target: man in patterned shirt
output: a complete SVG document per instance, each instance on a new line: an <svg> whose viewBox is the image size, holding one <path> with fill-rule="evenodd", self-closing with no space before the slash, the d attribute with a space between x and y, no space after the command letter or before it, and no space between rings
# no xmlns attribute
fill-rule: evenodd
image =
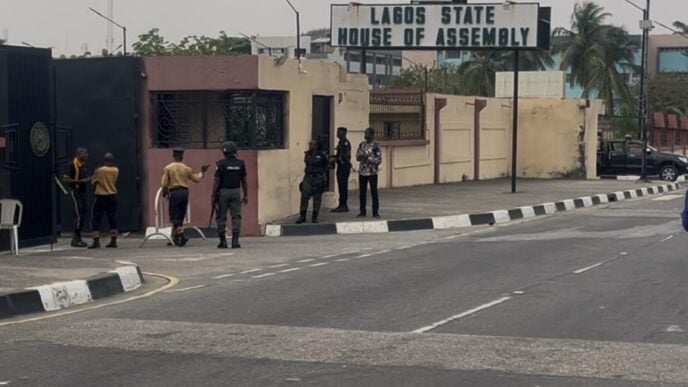
<svg viewBox="0 0 688 387"><path fill-rule="evenodd" d="M365 131L365 140L359 145L357 153L357 161L360 161L359 174L360 213L357 217L366 217L367 213L366 211L367 189L369 184L371 192L372 202L373 217L379 218L378 176L380 166L382 162L382 152L380 146L374 141L375 135L375 130L368 127Z"/></svg>

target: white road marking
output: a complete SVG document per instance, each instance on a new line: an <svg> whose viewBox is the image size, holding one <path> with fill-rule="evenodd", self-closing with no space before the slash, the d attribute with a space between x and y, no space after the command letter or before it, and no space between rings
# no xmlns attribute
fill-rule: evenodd
<svg viewBox="0 0 688 387"><path fill-rule="evenodd" d="M665 329L665 332L670 333L685 333L685 332L680 326L676 325L671 325Z"/></svg>
<svg viewBox="0 0 688 387"><path fill-rule="evenodd" d="M268 277L276 275L278 273L267 273L263 274L250 277L254 279L259 279Z"/></svg>
<svg viewBox="0 0 688 387"><path fill-rule="evenodd" d="M284 264L279 264L271 266L269 266L267 267L272 269L275 268L280 268L285 267L290 265L287 263Z"/></svg>
<svg viewBox="0 0 688 387"><path fill-rule="evenodd" d="M309 265L309 267L318 267L322 266L327 265L330 263L328 262L322 262L318 263Z"/></svg>
<svg viewBox="0 0 688 387"><path fill-rule="evenodd" d="M213 279L217 279L215 280L229 278L235 276L235 274L233 273L227 273L229 274L225 274L214 277L211 278Z"/></svg>
<svg viewBox="0 0 688 387"><path fill-rule="evenodd" d="M327 255L322 257L322 259L329 259L337 256L340 254L333 254L331 255Z"/></svg>
<svg viewBox="0 0 688 387"><path fill-rule="evenodd" d="M258 272L264 270L261 268L256 268L252 269L240 272L240 274L248 274Z"/></svg>
<svg viewBox="0 0 688 387"><path fill-rule="evenodd" d="M523 291L514 291L513 294L516 295L523 295L526 293Z"/></svg>
<svg viewBox="0 0 688 387"><path fill-rule="evenodd" d="M661 243L665 242L673 238L674 236L675 235L671 235L665 238L658 242Z"/></svg>
<svg viewBox="0 0 688 387"><path fill-rule="evenodd" d="M302 269L298 267L294 267L296 268L292 268L278 271L278 273L285 273L297 271Z"/></svg>
<svg viewBox="0 0 688 387"><path fill-rule="evenodd" d="M470 316L479 312L490 308L511 300L513 298L507 296L485 304L459 314L455 315L443 320L437 322L433 324L416 330L411 333L425 333L433 330L439 327L460 319L466 317Z"/></svg>
<svg viewBox="0 0 688 387"><path fill-rule="evenodd" d="M337 262L345 262L350 261L350 258L344 258L335 260Z"/></svg>
<svg viewBox="0 0 688 387"><path fill-rule="evenodd" d="M116 263L122 264L125 265L136 265L135 263L128 261L121 260L117 260Z"/></svg>
<svg viewBox="0 0 688 387"><path fill-rule="evenodd" d="M589 271L598 267L604 264L604 262L602 262L595 264L575 271L574 270L574 274L581 274L585 272Z"/></svg>
<svg viewBox="0 0 688 387"><path fill-rule="evenodd" d="M374 255L373 253L367 253L369 254L364 254L354 257L357 259L365 258L370 257Z"/></svg>
<svg viewBox="0 0 688 387"><path fill-rule="evenodd" d="M297 261L299 263L307 263L315 261L315 259L305 259Z"/></svg>
<svg viewBox="0 0 688 387"><path fill-rule="evenodd" d="M0 386L5 386L10 385L11 381L0 381Z"/></svg>
<svg viewBox="0 0 688 387"><path fill-rule="evenodd" d="M91 260L96 259L91 257L73 256L63 256L58 258L63 259L81 260Z"/></svg>
<svg viewBox="0 0 688 387"><path fill-rule="evenodd" d="M165 293L174 293L181 292L198 289L205 287L209 285L199 285L195 286L185 288L175 289L165 291Z"/></svg>
<svg viewBox="0 0 688 387"><path fill-rule="evenodd" d="M662 196L655 198L653 198L652 201L667 201L680 199L685 197L682 195L664 195L666 196Z"/></svg>

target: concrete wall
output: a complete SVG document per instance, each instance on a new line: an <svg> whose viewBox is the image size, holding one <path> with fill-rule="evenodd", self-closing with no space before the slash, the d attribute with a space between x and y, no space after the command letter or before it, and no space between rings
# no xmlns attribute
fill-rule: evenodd
<svg viewBox="0 0 688 387"><path fill-rule="evenodd" d="M519 73L519 96L529 98L565 98L566 82L566 73L563 71L524 71ZM495 83L495 96L498 98L513 98L514 76L514 72L497 72Z"/></svg>
<svg viewBox="0 0 688 387"><path fill-rule="evenodd" d="M600 101L593 101L588 109L577 100L535 99L521 99L520 104L519 131L519 153L518 164L519 176L524 177L545 178L568 177L595 178L597 129L597 116L604 112L604 104Z"/></svg>
<svg viewBox="0 0 688 387"><path fill-rule="evenodd" d="M436 127L438 135L437 154L436 183L446 183L466 180L489 179L511 176L512 124L512 99L494 99L440 95L428 95L427 115L429 127ZM519 104L519 146L517 166L519 176L534 178L576 177L595 178L597 127L597 117L605 110L602 101L592 101L589 108L579 107L579 101L556 99L522 98ZM446 104L439 112L437 124L435 114L437 103ZM476 105L479 112L479 122L476 122Z"/></svg>
<svg viewBox="0 0 688 387"><path fill-rule="evenodd" d="M316 95L332 97L332 118L331 147L335 146L335 129L341 126L349 128L349 138L353 147L357 147L369 122L369 96L367 76L347 74L343 68L335 64L312 60L304 60L300 72L298 61L290 60L280 67L270 58L260 57L259 62L259 88L263 90L283 91L288 92L287 113L287 145L285 150L266 150L258 152L259 209L258 214L259 223L263 224L298 213L300 194L297 187L303 177L304 171L303 155L311 138L312 114L312 97ZM334 192L327 195L328 205L333 205L335 198ZM353 172L351 180L352 187L356 185L357 177Z"/></svg>

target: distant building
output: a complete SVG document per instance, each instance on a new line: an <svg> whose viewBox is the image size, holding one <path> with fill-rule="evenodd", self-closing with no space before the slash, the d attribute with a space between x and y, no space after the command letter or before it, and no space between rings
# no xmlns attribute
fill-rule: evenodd
<svg viewBox="0 0 688 387"><path fill-rule="evenodd" d="M361 73L363 56L361 50L356 50L332 47L329 38L312 39L304 35L301 39L301 45L304 58L322 60L340 65L350 73ZM402 63L402 52L397 50L366 50L366 73L369 77L371 88L384 88L391 85L394 77L401 75ZM251 38L252 55L263 55L279 57L284 56L291 59L296 57L296 50L295 46L296 40L295 36L272 37L255 36Z"/></svg>
<svg viewBox="0 0 688 387"><path fill-rule="evenodd" d="M684 73L688 72L688 39L684 36L676 34L651 35L649 46L649 70L650 74L673 72L680 72Z"/></svg>
<svg viewBox="0 0 688 387"><path fill-rule="evenodd" d="M251 55L262 55L278 57L286 56L289 59L297 57L296 52L296 38L293 36L251 36ZM310 52L311 48L311 37L307 36L302 36L300 40L301 49L307 56Z"/></svg>

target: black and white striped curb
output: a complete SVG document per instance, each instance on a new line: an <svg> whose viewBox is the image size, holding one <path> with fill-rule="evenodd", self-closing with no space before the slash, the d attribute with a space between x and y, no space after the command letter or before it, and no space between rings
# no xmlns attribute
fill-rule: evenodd
<svg viewBox="0 0 688 387"><path fill-rule="evenodd" d="M108 272L100 274L84 280L76 280L51 284L3 293L0 293L0 318L4 318L31 313L54 311L92 302L96 300L126 292L133 291L140 288L145 280L138 266L124 266Z"/></svg>
<svg viewBox="0 0 688 387"><path fill-rule="evenodd" d="M637 181L641 179L642 177L638 175L603 175L598 177L600 178L599 179L604 180L608 180L629 181ZM685 182L687 178L686 175L682 175L677 178L676 183Z"/></svg>
<svg viewBox="0 0 688 387"><path fill-rule="evenodd" d="M640 198L670 192L679 189L679 183L669 184L611 193L589 196L532 206L527 206L506 210L493 211L484 213L397 220L388 220L364 222L347 222L324 224L311 224L297 225L293 224L281 225L267 225L266 230L266 236L273 237L349 234L385 233L392 232L429 230L439 230L499 224L583 208L591 207L603 204Z"/></svg>

